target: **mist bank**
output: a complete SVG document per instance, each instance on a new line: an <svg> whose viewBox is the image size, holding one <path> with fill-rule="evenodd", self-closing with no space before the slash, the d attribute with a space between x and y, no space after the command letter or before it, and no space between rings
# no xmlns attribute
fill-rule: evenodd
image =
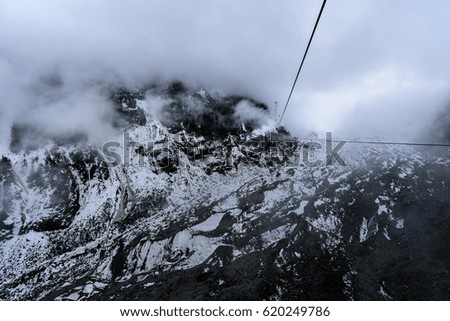
<svg viewBox="0 0 450 321"><path fill-rule="evenodd" d="M94 81L75 83L66 80L59 74L55 73L39 77L38 81L31 86L26 86L29 101L24 100L26 113L18 115L10 114L10 127L5 131L4 152L10 151L14 153L41 148L50 145L73 146L81 143L100 146L108 141L115 140L129 130L137 126L148 126L149 131L154 126L162 126L171 133L185 132L211 139L223 139L230 135L249 133L262 127L275 128L273 116L267 105L248 96L236 95L226 95L222 93L189 86L180 81L162 82L150 81L138 87L131 87L123 82L114 82Z"/></svg>
<svg viewBox="0 0 450 321"><path fill-rule="evenodd" d="M320 4L314 0L283 0L278 2L249 0L244 2L195 0L188 3L179 0L163 1L75 1L60 2L48 0L22 2L3 0L0 8L0 148L7 149L13 124L19 122L33 123L40 130L63 136L77 131L102 140L114 133L104 120L111 116L109 103L104 93L111 84L128 88L140 88L148 83L169 83L176 79L193 88L202 88L224 94L251 97L265 104L275 116L281 113ZM447 107L450 91L449 28L450 5L444 0L435 0L425 3L406 1L347 0L328 3L304 69L283 123L295 135L302 137L314 132L333 131L338 138L389 138L403 140L425 140L439 117Z"/></svg>

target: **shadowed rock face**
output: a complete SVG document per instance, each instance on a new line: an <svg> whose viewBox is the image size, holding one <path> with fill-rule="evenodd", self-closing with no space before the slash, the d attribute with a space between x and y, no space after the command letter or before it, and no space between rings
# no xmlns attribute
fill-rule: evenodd
<svg viewBox="0 0 450 321"><path fill-rule="evenodd" d="M229 135L237 135L248 131L250 132L263 125L258 121L258 117L242 119L237 113L236 109L240 102L245 102L254 108L254 112L262 114L268 117L268 109L266 105L249 98L238 96L215 96L203 91L195 91L189 90L180 82L175 82L167 86L163 91L164 95L172 101L163 107L161 121L172 132L178 132L182 130L209 138L223 138Z"/></svg>
<svg viewBox="0 0 450 321"><path fill-rule="evenodd" d="M15 123L12 127L11 134L10 150L15 153L19 153L23 151L37 150L50 142L62 146L70 146L75 144L86 143L88 142L88 137L82 133L76 133L64 135L51 135L39 128L27 123Z"/></svg>
<svg viewBox="0 0 450 321"><path fill-rule="evenodd" d="M261 117L241 119L237 106L242 101L264 114L267 109L248 98L220 97L188 89L178 82L165 86L155 86L142 90L119 89L111 94L121 128L128 128L130 135L130 158L144 158L143 164L107 164L100 150L77 141L54 144L52 148L20 150L0 159L0 299L93 300L449 300L449 272L450 176L448 159L427 155L410 148L375 146L346 146L342 155L349 167L331 166L305 167L297 159L308 145L292 137L283 128L252 133L252 122L259 124ZM163 98L168 103L162 107L163 125L147 114L140 104L148 91Z"/></svg>

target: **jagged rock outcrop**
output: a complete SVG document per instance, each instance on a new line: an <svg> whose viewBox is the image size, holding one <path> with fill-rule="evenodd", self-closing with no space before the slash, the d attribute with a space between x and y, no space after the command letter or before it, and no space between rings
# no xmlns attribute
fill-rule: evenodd
<svg viewBox="0 0 450 321"><path fill-rule="evenodd" d="M449 160L421 153L409 147L385 146L348 146L342 152L348 166L305 166L300 159L309 143L291 137L287 130L264 127L261 119L268 116L266 106L246 97L223 97L189 89L178 81L168 86L150 86L144 89L113 88L109 94L119 117L110 121L127 132L127 146L116 149L118 160L107 156L102 146L88 145L85 140L53 141L45 146L28 145L26 149L19 148L0 159L0 299L81 300L346 300L449 300L449 233L450 215L448 199L450 183ZM16 129L15 148L25 141L26 131ZM262 113L251 119L241 108ZM163 103L155 107L149 97L158 96Z"/></svg>

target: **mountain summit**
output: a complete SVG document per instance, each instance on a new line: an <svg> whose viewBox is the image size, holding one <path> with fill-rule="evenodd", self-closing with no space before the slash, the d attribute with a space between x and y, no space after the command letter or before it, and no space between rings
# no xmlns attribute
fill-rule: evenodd
<svg viewBox="0 0 450 321"><path fill-rule="evenodd" d="M225 96L187 88L179 81L163 86L149 86L143 89L112 87L105 93L115 107L114 116L106 120L125 133L116 141L94 143L79 133L66 138L48 136L45 144L34 139L39 130L25 124L16 124L12 131L11 152L0 157L0 299L13 300L449 300L449 284L450 176L448 159L429 155L409 147L374 145L346 145L341 151L347 165L305 162L305 156L321 160L323 152L318 142L296 139L283 128L275 128L267 106L251 98L240 96Z"/></svg>

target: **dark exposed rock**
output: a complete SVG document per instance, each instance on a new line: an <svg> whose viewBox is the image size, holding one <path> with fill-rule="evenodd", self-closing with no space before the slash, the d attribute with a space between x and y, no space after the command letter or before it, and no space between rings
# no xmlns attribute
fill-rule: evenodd
<svg viewBox="0 0 450 321"><path fill-rule="evenodd" d="M89 300L449 300L449 245L450 215L448 199L450 185L449 160L426 156L412 149L386 151L372 146L346 156L350 167L322 166L311 168L295 159L309 145L294 138L283 128L253 134L259 121L238 119L235 107L243 101L264 114L268 108L247 97L225 97L194 91L178 81L166 86L148 87L148 91L170 101L163 109L167 128L149 120L139 106L147 90L113 89L110 97L116 107L121 126L140 135L150 135L155 128L159 129L148 144L131 141L130 156L144 160L139 164L107 164L98 149L74 141L43 151L37 145L25 151L21 149L29 135L37 135L31 128L16 126L17 137L13 139L17 154L0 159L0 299Z"/></svg>

